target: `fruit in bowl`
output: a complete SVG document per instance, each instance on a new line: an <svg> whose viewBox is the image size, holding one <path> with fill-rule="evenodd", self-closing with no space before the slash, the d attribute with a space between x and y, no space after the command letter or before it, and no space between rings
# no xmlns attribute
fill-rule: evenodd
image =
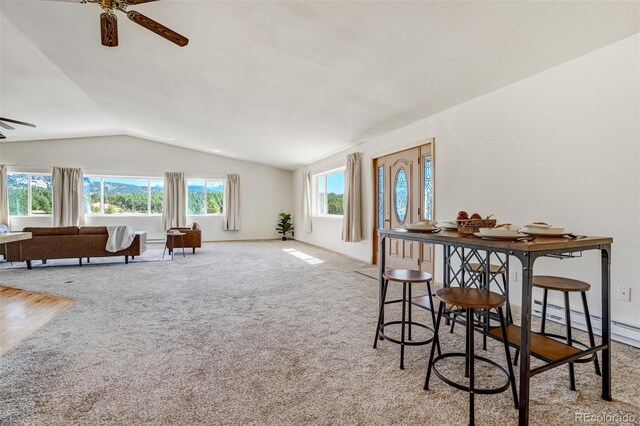
<svg viewBox="0 0 640 426"><path fill-rule="evenodd" d="M471 219L482 219L482 216L478 213L474 213L471 215Z"/></svg>

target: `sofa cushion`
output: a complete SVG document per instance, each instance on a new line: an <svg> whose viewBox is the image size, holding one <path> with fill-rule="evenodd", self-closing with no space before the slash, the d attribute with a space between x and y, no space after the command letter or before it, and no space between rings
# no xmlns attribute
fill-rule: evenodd
<svg viewBox="0 0 640 426"><path fill-rule="evenodd" d="M71 226L67 227L25 227L22 232L31 232L33 237L42 236L72 235L79 235L79 228L75 226Z"/></svg>
<svg viewBox="0 0 640 426"><path fill-rule="evenodd" d="M108 234L107 227L105 226L84 226L79 229L80 236L81 235L87 235L104 234Z"/></svg>

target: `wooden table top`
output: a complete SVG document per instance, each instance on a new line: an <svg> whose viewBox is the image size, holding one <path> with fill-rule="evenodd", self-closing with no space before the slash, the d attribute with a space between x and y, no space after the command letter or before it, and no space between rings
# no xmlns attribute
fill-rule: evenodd
<svg viewBox="0 0 640 426"><path fill-rule="evenodd" d="M461 234L453 230L443 230L437 233L417 232L412 232L396 229L381 230L378 231L381 236L387 236L393 238L412 240L428 243L442 244L463 245L479 249L485 249L510 250L523 252L554 251L572 250L576 251L585 248L603 245L609 245L613 243L613 239L609 237L586 236L578 238L554 237L542 237L538 236L535 240L531 241L489 240L480 238L473 235L465 234Z"/></svg>
<svg viewBox="0 0 640 426"><path fill-rule="evenodd" d="M0 244L8 243L18 241L24 240L33 238L32 237L32 233L30 232L13 232L9 233L0 233Z"/></svg>

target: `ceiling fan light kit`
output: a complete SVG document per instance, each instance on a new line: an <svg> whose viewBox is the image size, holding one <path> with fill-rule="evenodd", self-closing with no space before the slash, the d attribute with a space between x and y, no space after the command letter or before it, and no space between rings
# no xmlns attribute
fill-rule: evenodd
<svg viewBox="0 0 640 426"><path fill-rule="evenodd" d="M80 3L94 3L99 5L103 11L100 16L101 38L102 45L108 47L118 47L118 31L116 11L119 11L127 15L130 20L181 47L186 46L190 40L180 34L136 11L126 9L130 6L157 1L159 0L80 0Z"/></svg>

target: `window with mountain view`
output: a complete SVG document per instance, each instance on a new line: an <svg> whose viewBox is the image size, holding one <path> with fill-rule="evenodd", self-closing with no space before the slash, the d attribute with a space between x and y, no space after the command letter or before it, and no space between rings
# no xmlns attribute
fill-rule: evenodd
<svg viewBox="0 0 640 426"><path fill-rule="evenodd" d="M12 216L48 215L52 215L52 188L50 175L19 173L10 173L7 177L7 182L9 209L9 214Z"/></svg>
<svg viewBox="0 0 640 426"><path fill-rule="evenodd" d="M149 180L137 178L107 178L106 176L103 180L103 194L104 214L135 214L148 213L148 190Z"/></svg>
<svg viewBox="0 0 640 426"><path fill-rule="evenodd" d="M325 215L343 215L344 174L344 170L340 170L316 176L317 178L317 214L322 216Z"/></svg>
<svg viewBox="0 0 640 426"><path fill-rule="evenodd" d="M85 213L90 214L121 215L161 214L163 199L163 179L157 178L117 177L84 176L84 191Z"/></svg>
<svg viewBox="0 0 640 426"><path fill-rule="evenodd" d="M191 215L209 215L222 214L223 210L223 196L224 182L220 180L194 179L187 179L187 194L188 200L187 213Z"/></svg>

